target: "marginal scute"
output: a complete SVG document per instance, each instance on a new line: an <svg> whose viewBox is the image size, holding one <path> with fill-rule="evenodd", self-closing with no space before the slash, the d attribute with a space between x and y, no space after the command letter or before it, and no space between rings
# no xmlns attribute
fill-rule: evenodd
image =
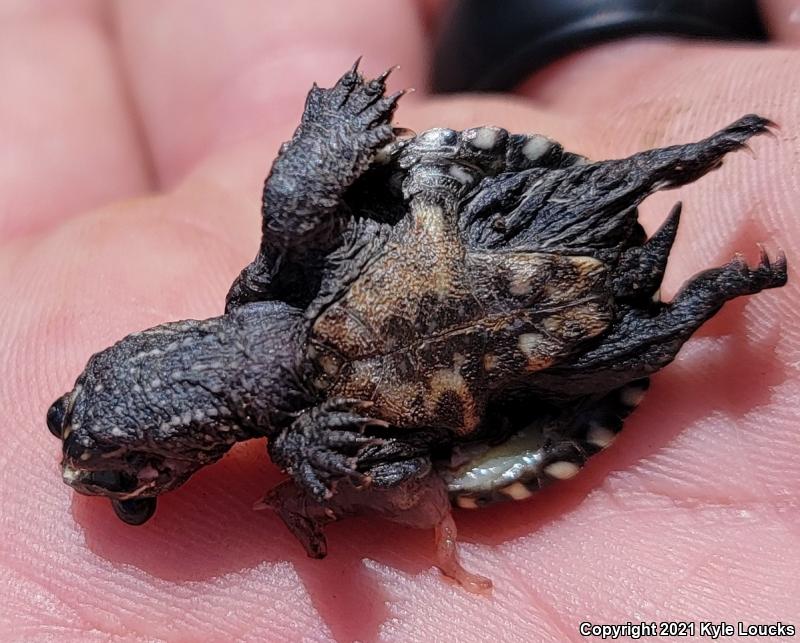
<svg viewBox="0 0 800 643"><path fill-rule="evenodd" d="M455 499L455 503L460 507L466 509L477 509L479 506L475 499L471 497L467 496L459 496Z"/></svg>
<svg viewBox="0 0 800 643"><path fill-rule="evenodd" d="M466 141L476 148L486 151L492 150L507 136L507 132L501 128L484 126L463 131L463 136Z"/></svg>
<svg viewBox="0 0 800 643"><path fill-rule="evenodd" d="M596 425L590 428L587 434L587 442L596 446L602 449L604 449L611 445L616 437L616 433L607 427Z"/></svg>
<svg viewBox="0 0 800 643"><path fill-rule="evenodd" d="M425 146L433 147L455 145L458 140L458 133L452 129L446 128L433 128L422 133L416 137L416 142Z"/></svg>
<svg viewBox="0 0 800 643"><path fill-rule="evenodd" d="M516 482L504 488L500 491L514 500L523 500L528 498L534 493L521 482Z"/></svg>
<svg viewBox="0 0 800 643"><path fill-rule="evenodd" d="M475 176L463 167L455 164L448 169L449 174L463 185L467 186L475 182Z"/></svg>
<svg viewBox="0 0 800 643"><path fill-rule="evenodd" d="M558 461L550 464L544 468L544 472L549 475L560 480L565 480L574 477L579 472L580 468L578 464L566 461Z"/></svg>
<svg viewBox="0 0 800 643"><path fill-rule="evenodd" d="M626 387L621 391L620 396L622 403L632 408L638 407L646 392L645 389L629 386L631 387Z"/></svg>
<svg viewBox="0 0 800 643"><path fill-rule="evenodd" d="M536 161L545 155L552 147L555 143L550 139L540 135L531 135L522 147L522 151L526 158L531 161Z"/></svg>

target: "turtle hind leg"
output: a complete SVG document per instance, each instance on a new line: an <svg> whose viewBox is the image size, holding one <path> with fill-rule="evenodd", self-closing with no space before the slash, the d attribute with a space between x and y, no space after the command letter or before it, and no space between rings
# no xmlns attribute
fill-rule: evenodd
<svg viewBox="0 0 800 643"><path fill-rule="evenodd" d="M606 335L589 350L578 355L571 361L536 375L536 386L546 389L553 395L567 398L575 395L590 394L623 384L632 379L648 376L670 363L681 347L698 328L720 310L726 302L741 296L758 293L763 290L783 286L787 279L787 266L785 257L781 252L774 261L762 250L759 263L751 268L742 256L738 256L723 266L704 271L688 281L672 301L658 305L655 310L642 310L632 307L625 310Z"/></svg>
<svg viewBox="0 0 800 643"><path fill-rule="evenodd" d="M748 115L706 138L697 142L643 151L623 159L599 161L588 164L575 163L555 169L533 168L488 179L468 195L468 202L462 207L459 221L471 245L483 248L521 248L587 255L606 259L615 256L641 236L641 229L637 222L636 207L649 195L659 190L674 188L693 182L721 165L725 155L745 147L752 136L768 133L773 124L766 119L753 115Z"/></svg>
<svg viewBox="0 0 800 643"><path fill-rule="evenodd" d="M649 380L644 378L625 385L598 399L584 398L561 408L553 408L550 413L538 415L532 422L524 414L524 410L515 410L511 423L525 427L514 432L507 440L488 448L481 446L478 450L468 446L462 451L454 453L453 461L459 462L456 467L440 466L440 473L447 483L451 501L459 507L471 509L503 501L527 499L541 488L553 482L570 478L577 474L591 456L610 446L622 428L626 417L637 407L649 386Z"/></svg>

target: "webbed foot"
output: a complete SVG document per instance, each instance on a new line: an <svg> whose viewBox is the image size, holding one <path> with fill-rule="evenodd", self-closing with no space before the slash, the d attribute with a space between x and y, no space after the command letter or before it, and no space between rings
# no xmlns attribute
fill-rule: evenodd
<svg viewBox="0 0 800 643"><path fill-rule="evenodd" d="M787 280L787 264L785 255L780 251L773 260L762 248L759 262L752 268L743 257L738 255L725 265L699 273L689 280L670 302L659 303L654 311L627 308L604 337L590 349L579 355L574 360L537 375L537 387L564 397L596 392L610 386L619 386L634 378L646 377L670 363L681 347L698 328L720 310L725 303L738 297L754 294L763 290L783 286Z"/></svg>
<svg viewBox="0 0 800 643"><path fill-rule="evenodd" d="M393 141L396 135L390 122L402 91L385 96L385 82L391 69L372 80L366 80L357 72L357 63L330 88L320 88L315 84L308 94L301 123L291 139L282 146L266 181L262 198L262 242L257 257L238 277L227 296L226 310L230 311L249 302L271 299L281 299L304 307L314 295L319 256L335 247L342 227L350 215L343 198L350 187L368 168L382 147Z"/></svg>
<svg viewBox="0 0 800 643"><path fill-rule="evenodd" d="M285 471L318 502L325 502L333 496L332 486L337 479L348 478L357 485L364 486L370 484L370 477L359 470L359 455L366 447L384 444L384 439L362 435L363 430L369 426L386 427L387 422L364 415L371 403L358 400L335 398L304 412L289 426L270 441L268 448L272 460Z"/></svg>
<svg viewBox="0 0 800 643"><path fill-rule="evenodd" d="M315 85L308 94L301 125L302 136L307 136L312 132L316 133L331 145L331 161L335 160L342 166L337 168L341 184L347 185L365 169L379 148L388 143L395 137L390 122L398 101L406 92L401 90L385 96L385 82L391 72L391 68L373 80L366 80L357 70L358 60L352 68L345 73L332 88L324 89Z"/></svg>

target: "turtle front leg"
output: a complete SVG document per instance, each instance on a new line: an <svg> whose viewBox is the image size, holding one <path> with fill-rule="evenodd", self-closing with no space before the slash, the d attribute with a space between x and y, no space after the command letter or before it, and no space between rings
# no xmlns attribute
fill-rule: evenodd
<svg viewBox="0 0 800 643"><path fill-rule="evenodd" d="M286 428L269 440L268 449L272 461L293 477L297 484L318 502L326 502L333 496L332 485L337 479L348 478L358 485L368 485L371 479L360 469L360 455L369 447L379 447L387 443L384 439L362 435L367 426L386 427L386 422L363 415L372 403L358 400L334 398L304 412Z"/></svg>
<svg viewBox="0 0 800 643"><path fill-rule="evenodd" d="M256 259L242 271L226 297L229 310L249 301L273 298L276 287L281 292L276 277L289 292L304 284L303 271L313 253L326 251L336 239L342 217L342 198L345 192L368 167L379 149L395 139L390 120L403 90L385 97L385 81L391 70L372 80L366 80L357 72L357 63L331 88L323 89L314 85L308 94L300 125L289 142L284 144L265 183L263 194L262 242Z"/></svg>

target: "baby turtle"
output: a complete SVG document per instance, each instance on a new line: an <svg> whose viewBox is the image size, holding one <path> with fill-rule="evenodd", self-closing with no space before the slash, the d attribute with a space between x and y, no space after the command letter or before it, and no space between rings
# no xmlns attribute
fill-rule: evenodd
<svg viewBox="0 0 800 643"><path fill-rule="evenodd" d="M514 135L501 128L434 129L412 137L390 125L401 92L385 95L387 73L367 82L353 66L331 89L311 88L298 129L276 158L263 192L263 235L258 255L233 284L222 317L169 323L134 334L92 357L72 389L51 406L46 417L50 431L63 442L63 479L79 493L108 496L121 520L140 525L154 513L157 495L182 485L197 469L218 459L237 441L267 436L270 458L291 477L260 503L275 508L312 556L325 556L324 523L369 509L406 524L436 528L440 568L473 590L489 583L458 566L449 497L466 508L503 498L522 498L548 480L573 476L589 455L608 445L645 388L647 376L669 363L689 336L728 300L786 283L786 258L763 255L754 269L741 258L693 277L670 303L660 302L658 291L678 225L679 207L649 239L637 221L637 205L652 192L689 183L721 165L722 157L768 129L770 121L751 114L699 142L638 153L626 159L591 163L541 135ZM450 465L430 466L433 455L450 456Z"/></svg>

